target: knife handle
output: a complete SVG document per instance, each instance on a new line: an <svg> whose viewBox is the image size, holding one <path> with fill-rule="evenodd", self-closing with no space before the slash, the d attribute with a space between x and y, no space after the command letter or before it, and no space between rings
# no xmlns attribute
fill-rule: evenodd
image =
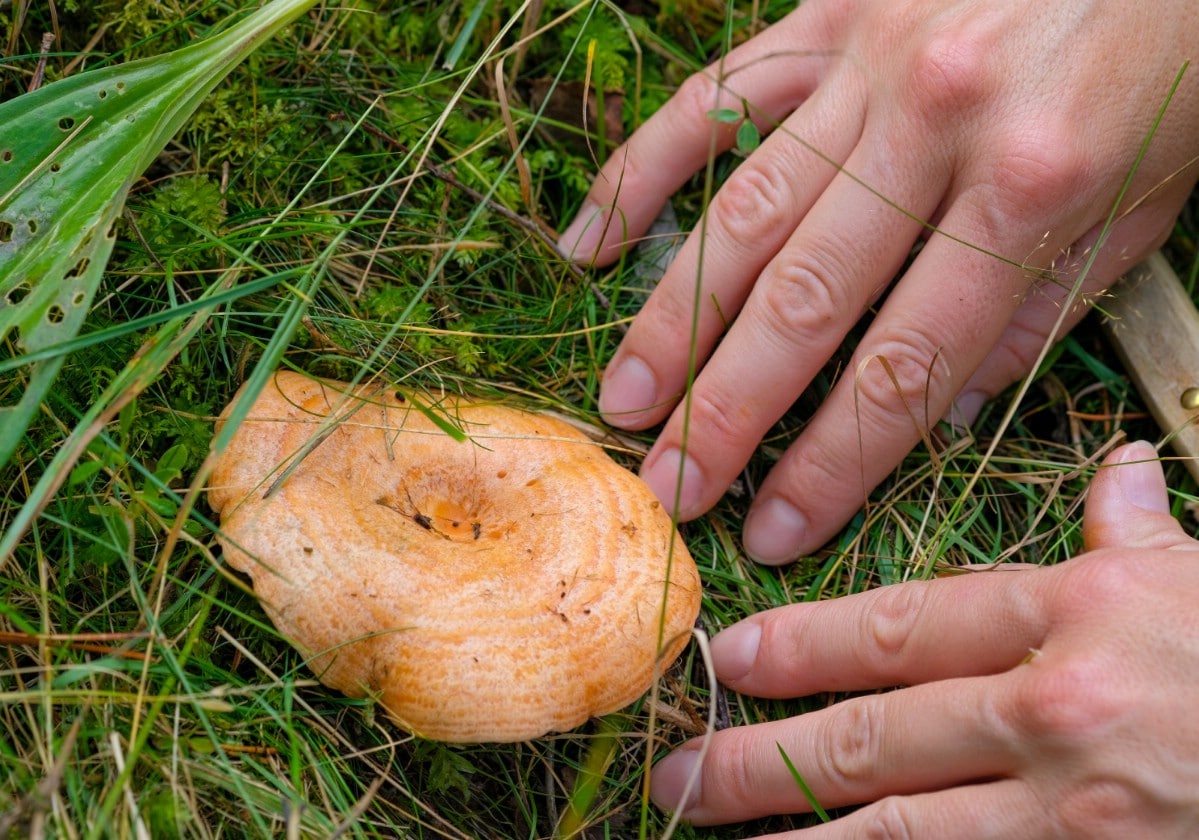
<svg viewBox="0 0 1199 840"><path fill-rule="evenodd" d="M1199 313L1178 276L1160 252L1156 252L1125 275L1113 289L1114 299L1105 303L1104 308L1110 316L1103 324L1104 330L1152 415L1195 480L1199 482L1199 371Z"/></svg>

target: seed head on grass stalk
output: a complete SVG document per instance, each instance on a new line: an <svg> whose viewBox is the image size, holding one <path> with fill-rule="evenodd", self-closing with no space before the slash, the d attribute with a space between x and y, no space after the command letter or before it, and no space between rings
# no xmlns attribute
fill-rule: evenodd
<svg viewBox="0 0 1199 840"><path fill-rule="evenodd" d="M218 83L257 46L316 5L317 0L274 0L218 35L165 55L83 72L0 104L0 337L11 355L0 363L0 373L19 372L0 392L0 467L8 463L64 362L66 354L55 349L77 335L87 315L115 243L114 228L130 188Z"/></svg>

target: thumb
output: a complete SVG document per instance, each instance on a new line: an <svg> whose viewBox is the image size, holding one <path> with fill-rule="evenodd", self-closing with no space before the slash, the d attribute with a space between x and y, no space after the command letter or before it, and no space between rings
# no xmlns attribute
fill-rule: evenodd
<svg viewBox="0 0 1199 840"><path fill-rule="evenodd" d="M1149 442L1139 441L1119 447L1109 455L1093 477L1085 507L1083 529L1084 544L1087 550L1106 548L1153 548L1196 547L1196 543L1187 536L1170 512L1165 479L1155 448Z"/></svg>

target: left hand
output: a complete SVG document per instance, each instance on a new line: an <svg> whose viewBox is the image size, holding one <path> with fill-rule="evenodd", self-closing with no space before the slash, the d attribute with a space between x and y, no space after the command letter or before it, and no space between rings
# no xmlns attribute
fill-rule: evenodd
<svg viewBox="0 0 1199 840"><path fill-rule="evenodd" d="M717 732L683 816L696 824L713 824L810 809L777 751L780 744L824 808L873 802L843 818L787 836L809 838L1110 838L1199 836L1199 548L1169 513L1165 483L1152 446L1139 442L1111 454L1092 482L1084 520L1086 554L1057 566L1024 571L999 571L890 586L833 601L787 606L753 616L718 635L711 644L719 678L731 688L760 697L785 697L905 685L896 691L857 697L800 717ZM695 740L665 758L653 769L652 796L661 807L676 808L698 753Z"/></svg>

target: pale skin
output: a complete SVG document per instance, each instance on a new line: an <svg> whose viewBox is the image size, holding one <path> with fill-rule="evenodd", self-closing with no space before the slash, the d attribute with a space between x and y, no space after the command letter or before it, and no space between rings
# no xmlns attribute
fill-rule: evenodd
<svg viewBox="0 0 1199 840"><path fill-rule="evenodd" d="M748 555L778 564L821 547L940 418L970 423L985 402L1028 371L1058 324L1066 330L1087 312L1087 302L1163 241L1198 176L1199 67L1185 73L1138 167L1137 156L1184 65L1199 54L1199 5L1192 0L1134 3L1121 0L807 0L795 12L692 79L609 159L559 248L578 262L607 265L644 232L673 191L734 142L735 127L707 117L715 108L743 109L770 135L724 184L625 337L605 374L599 407L612 424L637 430L665 423L641 473L683 520L700 515L718 500L763 438L872 306L876 315L833 391L756 491L743 536ZM683 745L652 769L653 800L701 825L809 810L777 751L781 743L823 806L865 805L845 817L792 835L807 838L1193 837L1199 834L1199 549L1170 514L1154 448L1138 443L1115 452L1094 478L1085 514L1086 554L1055 567L902 584L830 602L794 605L752 616L712 640L717 676L732 690L771 698L906 686L849 700L804 716L717 732L689 796L683 786L696 766L698 742ZM684 406L692 334L699 368ZM921 236L925 247L898 280L904 259Z"/></svg>
<svg viewBox="0 0 1199 840"><path fill-rule="evenodd" d="M757 614L714 637L711 649L718 677L736 691L770 698L903 685L903 689L857 697L799 717L716 732L692 793L683 801L683 787L696 765L699 741L685 744L652 769L654 802L702 825L810 809L778 754L781 744L823 807L873 802L841 819L778 837L817 838L1012 838L1188 838L1199 836L1199 620L1199 546L1169 513L1166 486L1152 446L1141 441L1115 451L1093 478L1083 520L1087 553L1052 568L976 573L961 577L895 585L827 602L792 605Z"/></svg>
<svg viewBox="0 0 1199 840"><path fill-rule="evenodd" d="M763 562L784 563L827 542L938 419L970 422L987 400L1028 371L1064 310L1064 329L1086 314L1088 302L1163 240L1196 180L1199 130L1199 66L1185 73L1138 168L1136 158L1183 67L1199 50L1199 5L1192 0L1134 3L1117 0L1012 0L807 0L796 11L690 80L608 160L559 247L577 261L608 264L647 229L664 202L716 152L732 146L736 127L710 119L713 108L745 109L769 136L726 181L631 327L606 371L598 403L607 421L638 430L665 422L641 474L682 520L700 515L720 498L763 438L872 306L878 313L827 399L756 491L743 531L746 553ZM700 366L687 404L682 404L693 332ZM1100 231L1133 171L1115 222L1101 242ZM893 283L913 245L928 237L914 263ZM1065 299L1095 252L1075 298ZM691 421L684 447L684 411Z"/></svg>

